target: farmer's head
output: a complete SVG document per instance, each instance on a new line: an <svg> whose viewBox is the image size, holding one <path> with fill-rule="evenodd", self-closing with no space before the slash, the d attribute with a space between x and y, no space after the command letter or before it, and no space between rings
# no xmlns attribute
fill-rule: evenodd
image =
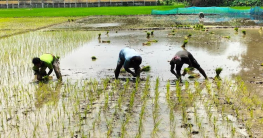
<svg viewBox="0 0 263 138"><path fill-rule="evenodd" d="M133 66L139 66L141 64L142 60L143 59L139 56L135 56L131 58L131 61L130 61Z"/></svg>
<svg viewBox="0 0 263 138"><path fill-rule="evenodd" d="M32 61L32 62L35 66L40 67L41 66L41 62L40 58L36 57L34 57Z"/></svg>
<svg viewBox="0 0 263 138"><path fill-rule="evenodd" d="M181 58L178 56L174 56L173 59L172 59L175 64L177 64L181 62Z"/></svg>

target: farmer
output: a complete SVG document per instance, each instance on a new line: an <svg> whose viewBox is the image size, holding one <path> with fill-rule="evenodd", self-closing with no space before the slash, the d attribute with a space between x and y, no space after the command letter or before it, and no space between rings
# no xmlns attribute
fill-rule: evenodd
<svg viewBox="0 0 263 138"><path fill-rule="evenodd" d="M199 22L201 25L204 21L204 14L205 13L201 12L199 14Z"/></svg>
<svg viewBox="0 0 263 138"><path fill-rule="evenodd" d="M188 67L193 67L197 69L205 78L206 80L207 78L206 73L204 71L200 66L193 56L192 55L191 53L185 50L181 50L183 51L178 51L175 55L170 62L171 68L170 70L172 74L174 74L180 82L182 81L181 78L181 74L180 72L183 65L183 64L187 64L190 66ZM176 65L176 74L174 70L175 66L175 63ZM186 73L183 73L183 77L185 74Z"/></svg>
<svg viewBox="0 0 263 138"><path fill-rule="evenodd" d="M119 58L117 64L116 70L114 71L115 73L115 78L118 79L119 74L122 67L123 66L125 70L133 75L133 77L140 77L140 65L142 61L142 59L140 55L133 49L131 49L127 47L128 48L123 48L120 52L119 54ZM135 72L133 72L128 68L134 68Z"/></svg>
<svg viewBox="0 0 263 138"><path fill-rule="evenodd" d="M62 80L62 76L60 71L59 62L59 57L57 57L51 54L47 53L45 54L44 54L39 57L34 57L32 61L33 65L34 63L33 69L35 73L36 76L37 74L37 80L41 81L42 80L46 78L52 73L52 72L54 68L56 76L60 81ZM46 68L49 68L49 72L47 74L46 72Z"/></svg>

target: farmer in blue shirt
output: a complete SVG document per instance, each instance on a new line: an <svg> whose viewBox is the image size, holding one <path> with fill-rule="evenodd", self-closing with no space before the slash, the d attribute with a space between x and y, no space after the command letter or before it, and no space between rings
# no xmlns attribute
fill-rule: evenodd
<svg viewBox="0 0 263 138"><path fill-rule="evenodd" d="M122 67L123 66L125 70L133 75L133 77L140 77L140 65L142 61L142 59L140 55L133 49L126 47L128 48L124 48L120 51L119 56L119 58L117 64L116 70L114 71L115 73L115 78L118 79L119 74ZM135 72L133 72L128 68L134 68Z"/></svg>

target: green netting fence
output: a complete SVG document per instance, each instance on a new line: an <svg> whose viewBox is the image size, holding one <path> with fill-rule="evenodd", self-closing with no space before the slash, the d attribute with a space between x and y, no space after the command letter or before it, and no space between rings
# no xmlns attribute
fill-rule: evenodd
<svg viewBox="0 0 263 138"><path fill-rule="evenodd" d="M170 10L163 11L161 10L152 10L151 14L154 15L167 15L184 14L200 14L198 13L203 12L205 14L248 14L259 15L263 15L263 9L262 9L259 7L252 7L249 9L236 9L229 7L189 7L185 8L177 8Z"/></svg>

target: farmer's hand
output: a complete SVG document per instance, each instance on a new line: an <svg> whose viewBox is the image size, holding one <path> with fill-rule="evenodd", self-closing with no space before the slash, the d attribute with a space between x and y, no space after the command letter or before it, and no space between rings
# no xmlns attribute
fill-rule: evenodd
<svg viewBox="0 0 263 138"><path fill-rule="evenodd" d="M47 75L45 76L43 76L43 80L48 80L49 78L49 76Z"/></svg>
<svg viewBox="0 0 263 138"><path fill-rule="evenodd" d="M136 73L132 73L133 77L137 77L137 74Z"/></svg>

